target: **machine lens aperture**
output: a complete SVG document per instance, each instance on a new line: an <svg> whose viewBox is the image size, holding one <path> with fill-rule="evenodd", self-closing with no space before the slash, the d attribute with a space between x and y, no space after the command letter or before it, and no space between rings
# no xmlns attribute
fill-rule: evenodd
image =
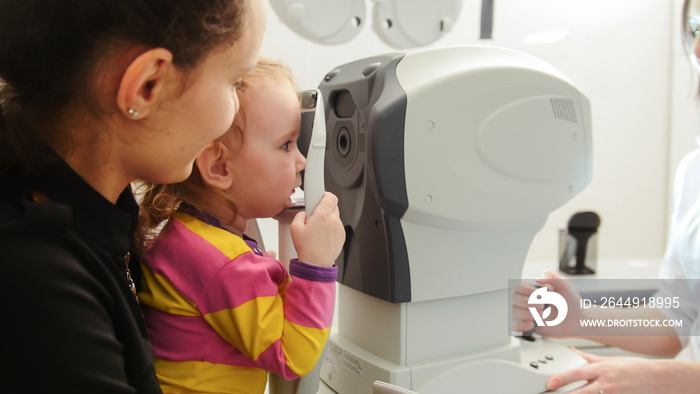
<svg viewBox="0 0 700 394"><path fill-rule="evenodd" d="M336 141L336 146L339 153L341 157L347 157L351 149L351 143L350 134L348 130L344 127L339 130Z"/></svg>

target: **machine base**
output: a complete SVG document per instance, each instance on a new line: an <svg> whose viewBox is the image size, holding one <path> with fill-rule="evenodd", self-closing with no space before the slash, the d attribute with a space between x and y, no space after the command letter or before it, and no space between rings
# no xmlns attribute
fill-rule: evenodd
<svg viewBox="0 0 700 394"><path fill-rule="evenodd" d="M509 347L486 353L439 361L423 365L403 366L390 363L364 351L335 335L329 341L321 372L321 381L333 391L341 394L350 393L362 393L371 394L374 381L383 381L424 394L440 394L452 392L525 393L540 393L546 391L545 384L547 378L555 374L586 364L585 360L565 346L546 338L536 337L534 342L513 338ZM513 352L520 353L520 363L508 360Z"/></svg>

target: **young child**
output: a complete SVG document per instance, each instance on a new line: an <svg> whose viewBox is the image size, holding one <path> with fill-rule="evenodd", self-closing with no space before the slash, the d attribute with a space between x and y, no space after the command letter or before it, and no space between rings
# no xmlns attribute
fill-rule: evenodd
<svg viewBox="0 0 700 394"><path fill-rule="evenodd" d="M159 183L180 182L188 178L198 153L228 130L239 105L235 90L238 81L251 70L257 61L266 23L266 2L259 0L61 0L1 0L0 9L0 245L3 274L0 297L9 301L3 308L0 335L1 392L6 393L162 393L153 367L153 353L134 289L136 260L130 247L139 211L129 183L140 178Z"/></svg>
<svg viewBox="0 0 700 394"><path fill-rule="evenodd" d="M139 295L155 352L156 372L164 392L263 393L269 370L287 379L297 378L311 371L319 359L329 333L334 307L337 268L333 264L345 241L335 196L328 192L309 218L302 211L292 220L291 231L298 258L291 261L288 272L283 264L261 251L254 240L245 235L247 220L275 216L291 203L290 197L301 183L300 171L304 169L305 161L296 145L300 124L300 103L290 70L280 62L262 58L253 72L244 78L239 94L241 107L230 130L198 156L192 177L179 185L153 186L145 194L142 205L154 228L165 218L167 223L149 251L143 257L143 290Z"/></svg>

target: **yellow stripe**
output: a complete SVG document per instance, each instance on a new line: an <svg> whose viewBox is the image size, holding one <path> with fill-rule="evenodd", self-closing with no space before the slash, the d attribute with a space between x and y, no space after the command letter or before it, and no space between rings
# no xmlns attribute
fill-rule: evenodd
<svg viewBox="0 0 700 394"><path fill-rule="evenodd" d="M206 240L219 250L230 259L232 260L244 253L251 251L251 249L242 238L225 230L219 228L208 224L191 216L181 212L176 212L174 217L184 225L188 229Z"/></svg>
<svg viewBox="0 0 700 394"><path fill-rule="evenodd" d="M177 289L166 277L152 273L152 272L145 264L141 264L142 270L142 290L138 295L140 302L154 308L171 314L185 316L201 316L194 304L182 295Z"/></svg>
<svg viewBox="0 0 700 394"><path fill-rule="evenodd" d="M223 337L250 358L257 361L260 355L279 339L283 339L282 345L284 349L286 363L295 374L302 376L308 373L314 368L321 354L331 328L322 329L307 327L295 324L284 319L282 305L282 300L278 297L261 297L250 301L234 309L230 309L214 312L204 316L205 320Z"/></svg>
<svg viewBox="0 0 700 394"><path fill-rule="evenodd" d="M164 393L188 394L193 393L264 393L267 379L267 372L261 369L248 367L241 367L197 361L172 362L156 358L154 362L157 377Z"/></svg>
<svg viewBox="0 0 700 394"><path fill-rule="evenodd" d="M283 346L288 365L293 372L299 376L303 376L310 372L315 366L320 357L330 332L330 328L323 329L307 327L285 321Z"/></svg>
<svg viewBox="0 0 700 394"><path fill-rule="evenodd" d="M204 318L219 334L247 356L255 360L271 345L281 338L284 320L282 298L275 296L270 297L259 297L249 301L233 309L227 309L207 314Z"/></svg>

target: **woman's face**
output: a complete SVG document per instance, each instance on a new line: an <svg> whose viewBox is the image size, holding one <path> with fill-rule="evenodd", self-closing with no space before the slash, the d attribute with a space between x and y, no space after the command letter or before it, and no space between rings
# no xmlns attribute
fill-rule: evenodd
<svg viewBox="0 0 700 394"><path fill-rule="evenodd" d="M684 18L685 42L686 50L689 54L691 63L696 71L700 72L700 0L686 0L684 6Z"/></svg>
<svg viewBox="0 0 700 394"><path fill-rule="evenodd" d="M246 19L242 27L241 37L233 46L216 49L190 74L184 92L173 92L172 99L162 105L149 121L157 131L144 130L150 138L144 138L131 159L136 178L161 183L176 183L184 180L190 175L194 160L206 145L222 135L229 129L238 110L239 104L236 88L241 78L251 70L256 64L266 23L265 6L261 0L246 0Z"/></svg>

